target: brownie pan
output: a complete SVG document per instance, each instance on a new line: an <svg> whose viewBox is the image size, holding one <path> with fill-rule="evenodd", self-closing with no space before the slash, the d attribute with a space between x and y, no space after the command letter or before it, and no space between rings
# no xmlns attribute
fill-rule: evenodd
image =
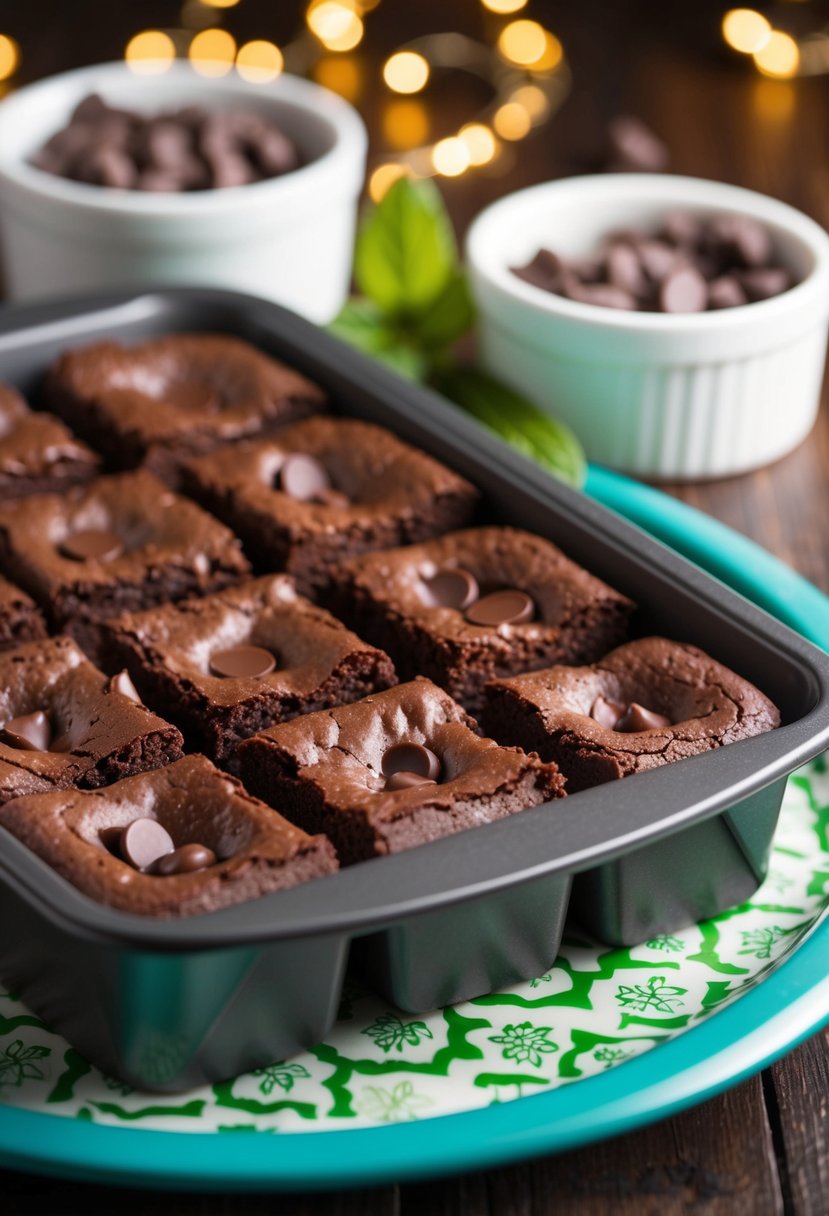
<svg viewBox="0 0 829 1216"><path fill-rule="evenodd" d="M480 521L511 524L540 534L640 605L637 628L697 645L760 687L780 708L783 723L777 730L621 781L615 781L493 824L343 870L336 875L218 912L176 921L143 918L94 904L7 833L0 833L0 973L36 1011L100 1068L138 1087L172 1092L228 1077L286 1056L323 1038L335 1017L348 956L376 990L405 1011L421 1011L474 996L543 972L554 961L567 917L611 944L632 944L716 913L750 895L763 879L787 774L829 745L829 657L735 593L610 511L556 481L435 395L413 386L276 305L218 290L180 289L10 308L0 314L0 377L36 399L43 370L62 349L111 336L127 341L195 329L239 335L296 367L329 390L340 413L381 424L457 470L484 493Z"/></svg>

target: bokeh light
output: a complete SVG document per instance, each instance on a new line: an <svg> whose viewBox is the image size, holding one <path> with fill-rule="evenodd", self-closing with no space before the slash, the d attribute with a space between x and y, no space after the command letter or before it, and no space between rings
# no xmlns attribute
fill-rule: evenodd
<svg viewBox="0 0 829 1216"><path fill-rule="evenodd" d="M516 141L524 138L531 131L532 123L530 115L523 106L513 101L501 105L496 111L493 117L493 126L498 135L505 140Z"/></svg>
<svg viewBox="0 0 829 1216"><path fill-rule="evenodd" d="M437 173L449 177L458 176L468 169L471 163L469 150L464 140L457 136L452 136L439 140L432 150L432 164Z"/></svg>
<svg viewBox="0 0 829 1216"><path fill-rule="evenodd" d="M507 15L519 11L525 7L529 0L482 0L484 7L494 13L501 15Z"/></svg>
<svg viewBox="0 0 829 1216"><path fill-rule="evenodd" d="M398 150L409 150L425 143L429 135L429 117L426 109L422 103L416 100L397 99L388 102L384 107L382 122L384 138L391 147Z"/></svg>
<svg viewBox="0 0 829 1216"><path fill-rule="evenodd" d="M722 22L722 31L725 41L736 51L746 54L752 54L761 50L767 43L772 31L771 24L765 16L753 9L739 8L728 11L724 16Z"/></svg>
<svg viewBox="0 0 829 1216"><path fill-rule="evenodd" d="M401 51L390 56L383 68L383 77L387 86L393 91L403 94L413 94L423 89L429 80L430 68L426 59L418 53L409 51Z"/></svg>
<svg viewBox="0 0 829 1216"><path fill-rule="evenodd" d="M791 78L797 73L800 62L800 52L796 41L788 34L779 30L773 30L764 46L753 54L753 59L759 71L768 76L783 79Z"/></svg>
<svg viewBox="0 0 829 1216"><path fill-rule="evenodd" d="M240 0L201 0L199 1L207 7L218 9L226 9L234 7L240 3Z"/></svg>
<svg viewBox="0 0 829 1216"><path fill-rule="evenodd" d="M404 165L397 163L388 163L380 166L373 171L369 180L368 188L371 199L376 203L380 201L394 182L404 176L411 176L410 170Z"/></svg>
<svg viewBox="0 0 829 1216"><path fill-rule="evenodd" d="M309 28L327 49L338 52L353 50L361 41L364 30L363 23L355 8L339 0L322 0L322 3L312 3L309 7L306 18Z"/></svg>
<svg viewBox="0 0 829 1216"><path fill-rule="evenodd" d="M7 80L13 75L19 65L20 54L18 45L14 39L6 35L0 34L0 80Z"/></svg>
<svg viewBox="0 0 829 1216"><path fill-rule="evenodd" d="M350 101L354 102L359 98L363 87L363 74L359 65L353 57L336 55L322 57L313 67L313 75L316 82Z"/></svg>
<svg viewBox="0 0 829 1216"><path fill-rule="evenodd" d="M539 23L531 20L523 19L508 23L498 37L498 49L505 58L522 66L532 65L542 58L546 49L546 32Z"/></svg>
<svg viewBox="0 0 829 1216"><path fill-rule="evenodd" d="M458 133L458 138L465 144L469 158L469 164L474 167L479 167L488 163L497 155L498 145L492 130L483 123L473 122L465 125Z"/></svg>
<svg viewBox="0 0 829 1216"><path fill-rule="evenodd" d="M549 99L543 88L533 84L528 84L519 87L511 95L510 100L514 103L519 105L526 111L533 123L541 122L549 114L550 104Z"/></svg>
<svg viewBox="0 0 829 1216"><path fill-rule="evenodd" d="M165 32L158 30L145 30L133 36L125 47L124 57L131 71L137 74L147 75L160 74L168 70L175 57L175 46L171 37Z"/></svg>
<svg viewBox="0 0 829 1216"><path fill-rule="evenodd" d="M230 33L222 29L210 28L195 35L190 44L188 54L194 69L202 75L208 77L218 77L226 75L232 68L236 55L236 41Z"/></svg>
<svg viewBox="0 0 829 1216"><path fill-rule="evenodd" d="M239 75L249 82L258 83L265 83L276 79L284 68L284 58L281 51L274 43L263 40L252 40L240 47L236 56L236 67Z"/></svg>

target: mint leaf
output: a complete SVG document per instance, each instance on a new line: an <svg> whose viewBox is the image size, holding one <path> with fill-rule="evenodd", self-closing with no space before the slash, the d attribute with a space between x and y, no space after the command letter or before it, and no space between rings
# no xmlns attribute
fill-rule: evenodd
<svg viewBox="0 0 829 1216"><path fill-rule="evenodd" d="M428 368L428 361L425 354L406 342L396 328L385 321L383 315L374 303L364 298L355 297L348 301L340 313L328 327L330 333L382 362L406 378L417 381L425 379Z"/></svg>
<svg viewBox="0 0 829 1216"><path fill-rule="evenodd" d="M359 297L352 297L345 305L333 322L328 326L329 332L367 353L375 353L394 342L394 334L391 328L386 325L382 312L372 301Z"/></svg>
<svg viewBox="0 0 829 1216"><path fill-rule="evenodd" d="M365 215L359 227L356 247L354 273L358 289L391 318L419 316L427 311L445 288L457 268L458 256L455 236L440 193L429 180L414 182L403 176L392 185L379 204Z"/></svg>
<svg viewBox="0 0 829 1216"><path fill-rule="evenodd" d="M452 275L428 311L413 323L418 343L429 350L444 350L466 334L472 327L475 317L475 310L465 273L458 269Z"/></svg>
<svg viewBox="0 0 829 1216"><path fill-rule="evenodd" d="M534 460L559 479L576 487L582 487L586 476L586 461L581 444L570 429L541 410L521 395L487 374L470 368L457 368L444 373L436 380L436 388L519 451Z"/></svg>

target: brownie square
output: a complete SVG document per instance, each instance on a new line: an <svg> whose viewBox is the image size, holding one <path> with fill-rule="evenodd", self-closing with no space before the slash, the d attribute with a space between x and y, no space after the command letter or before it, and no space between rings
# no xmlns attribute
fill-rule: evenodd
<svg viewBox="0 0 829 1216"><path fill-rule="evenodd" d="M46 627L42 615L32 599L17 587L0 577L0 651L22 643L37 640L46 636Z"/></svg>
<svg viewBox="0 0 829 1216"><path fill-rule="evenodd" d="M99 792L62 791L22 798L0 809L0 823L77 888L101 903L138 915L171 918L210 912L295 886L338 869L333 850L324 837L311 838L247 793L235 779L219 771L203 756L188 756L165 768L123 780ZM120 846L124 830L138 819L162 824L176 849L197 844L214 855L205 868L164 874L138 868L122 858Z"/></svg>
<svg viewBox="0 0 829 1216"><path fill-rule="evenodd" d="M275 574L202 598L122 616L103 628L107 663L128 668L140 691L183 729L193 745L220 761L228 760L241 740L273 724L325 707L351 702L396 683L393 664L383 652L363 642L328 613L298 595L289 576Z"/></svg>
<svg viewBox="0 0 829 1216"><path fill-rule="evenodd" d="M0 803L32 793L73 786L94 788L176 760L182 755L182 738L179 731L138 702L127 681L110 679L92 665L72 639L61 637L20 646L0 654Z"/></svg>
<svg viewBox="0 0 829 1216"><path fill-rule="evenodd" d="M20 395L11 387L0 384L0 501L61 489L85 482L97 474L100 462L98 456L69 432L62 422L49 414L32 412Z"/></svg>
<svg viewBox="0 0 829 1216"><path fill-rule="evenodd" d="M186 334L163 337L128 347L112 340L61 354L48 373L44 389L46 401L117 468L132 468L144 461L160 476L174 481L180 460L223 443L270 431L324 409L327 397L322 389L297 372L237 338L208 334Z"/></svg>
<svg viewBox="0 0 829 1216"><path fill-rule="evenodd" d="M781 718L775 705L755 686L693 646L653 636L623 645L593 665L574 668L560 666L491 683L486 690L487 703L482 719L486 729L500 741L533 749L562 768L570 793L686 758L778 727Z"/></svg>
<svg viewBox="0 0 829 1216"><path fill-rule="evenodd" d="M327 587L333 565L359 553L424 539L470 521L478 493L461 477L380 427L359 421L318 417L285 429L278 436L220 449L189 464L183 471L184 488L236 531L250 556L264 570L285 570L296 578L298 588L304 595ZM311 497L312 486L292 477L288 482L291 493L282 488L290 468L296 469L297 457L308 458L326 485L320 484L319 494Z"/></svg>
<svg viewBox="0 0 829 1216"><path fill-rule="evenodd" d="M413 546L361 556L341 568L335 597L336 611L360 634L390 654L403 681L421 673L443 687L474 715L482 705L484 684L492 679L558 663L579 663L596 659L624 638L634 603L568 559L552 542L506 526L464 530ZM510 614L530 619L498 620L506 615L495 601L506 593L527 611Z"/></svg>
<svg viewBox="0 0 829 1216"><path fill-rule="evenodd" d="M516 748L503 748L475 733L475 724L447 694L426 679L418 679L350 705L305 716L267 730L241 744L238 755L243 783L308 832L322 831L333 841L342 865L400 851L519 812L563 795L563 781L556 767ZM437 782L389 789L384 770L390 748L405 744L428 750L435 756Z"/></svg>
<svg viewBox="0 0 829 1216"><path fill-rule="evenodd" d="M40 603L52 625L83 637L85 625L101 619L191 595L211 591L244 577L250 570L237 541L228 530L194 504L173 494L149 472L141 471L99 478L62 496L44 495L0 507L0 566Z"/></svg>

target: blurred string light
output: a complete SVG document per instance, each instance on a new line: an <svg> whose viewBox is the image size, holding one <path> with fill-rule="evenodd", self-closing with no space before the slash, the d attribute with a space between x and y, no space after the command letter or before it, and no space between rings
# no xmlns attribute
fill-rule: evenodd
<svg viewBox="0 0 829 1216"><path fill-rule="evenodd" d="M0 81L6 81L16 72L20 59L19 47L16 41L9 36L0 34Z"/></svg>
<svg viewBox="0 0 829 1216"><path fill-rule="evenodd" d="M729 10L724 14L721 25L723 37L728 46L739 53L750 56L756 68L762 75L779 80L786 80L802 74L813 74L829 70L829 54L823 66L819 65L820 56L815 53L815 46L821 35L812 35L801 43L790 34L774 27L765 15L753 9L738 8Z"/></svg>
<svg viewBox="0 0 829 1216"><path fill-rule="evenodd" d="M146 75L154 75L161 74L168 70L176 56L176 48L172 37L163 30L144 30L131 37L125 49L124 57L129 67L135 74Z"/></svg>
<svg viewBox="0 0 829 1216"><path fill-rule="evenodd" d="M483 6L490 11L498 15L508 15L519 11L526 7L528 0L482 0Z"/></svg>
<svg viewBox="0 0 829 1216"><path fill-rule="evenodd" d="M392 96L384 106L382 129L391 151L369 176L369 193L378 200L393 181L404 175L457 177L474 168L500 173L515 160L510 148L555 114L570 90L570 75L561 41L539 22L522 15L530 0L481 0L482 7L499 20L493 46L457 33L431 34L393 49L382 67L383 82ZM149 74L165 72L177 55L187 56L194 70L207 77L221 77L234 70L246 81L263 85L276 79L284 69L311 77L354 103L365 88L365 63L354 52L364 38L366 18L383 0L306 0L303 29L284 47L260 38L239 45L224 25L225 11L233 9L241 0L183 0L179 30L142 30L126 46L125 58L133 71ZM489 101L457 129L432 143L427 142L432 118L428 106L416 96L429 88L436 73L463 72L482 80L490 91Z"/></svg>
<svg viewBox="0 0 829 1216"><path fill-rule="evenodd" d="M421 54L411 51L402 51L392 54L386 61L383 68L383 77L386 84L391 90L403 94L412 94L421 91L428 82L430 74L429 62Z"/></svg>
<svg viewBox="0 0 829 1216"><path fill-rule="evenodd" d="M346 52L354 49L361 42L364 32L364 27L360 12L360 6L347 0L311 0L306 13L306 20L309 28L326 49L337 52Z"/></svg>
<svg viewBox="0 0 829 1216"><path fill-rule="evenodd" d="M284 68L284 57L278 46L271 42L263 40L252 40L242 45L236 55L236 68L241 78L254 83L266 83L277 78Z"/></svg>
<svg viewBox="0 0 829 1216"><path fill-rule="evenodd" d="M210 28L197 33L189 44L188 57L194 69L203 76L213 78L224 76L230 72L234 64L237 50L236 41L229 32L218 28Z"/></svg>
<svg viewBox="0 0 829 1216"><path fill-rule="evenodd" d="M410 94L423 92L438 71L459 71L474 75L489 85L492 96L485 108L456 132L430 144L413 147L410 131L406 138L391 120L401 103L389 103L384 127L388 144L402 151L379 168L371 180L371 197L378 197L404 171L414 176L458 177L469 170L493 165L505 156L503 142L516 144L560 107L569 90L570 78L561 41L537 22L523 19L504 24L493 48L459 34L427 35L395 50L384 63L383 78L391 93ZM482 0L491 11L508 0Z"/></svg>

